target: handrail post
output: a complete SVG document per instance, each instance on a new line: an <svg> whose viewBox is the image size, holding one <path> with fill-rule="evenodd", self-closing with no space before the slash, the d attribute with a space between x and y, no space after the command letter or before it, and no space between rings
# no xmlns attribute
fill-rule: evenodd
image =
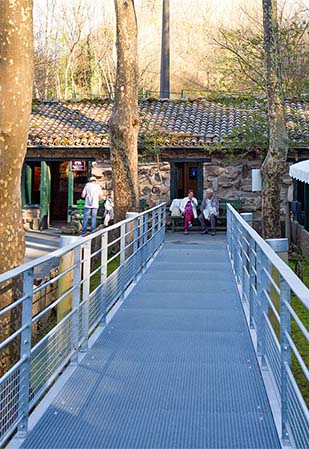
<svg viewBox="0 0 309 449"><path fill-rule="evenodd" d="M81 282L81 275L80 256L81 250L79 246L74 249L74 256L73 261L74 265L73 274L73 287L74 289L72 297L72 309L73 313L72 318L72 331L71 329L72 346L74 353L71 358L71 364L76 365L78 362L79 334L79 313Z"/></svg>
<svg viewBox="0 0 309 449"><path fill-rule="evenodd" d="M265 359L266 351L266 318L268 314L269 305L268 300L266 295L268 292L269 280L265 271L269 271L269 264L267 256L262 252L262 258L261 287L262 291L261 292L261 300L260 311L261 315L260 342L260 347L261 365L262 369L267 369L266 358Z"/></svg>
<svg viewBox="0 0 309 449"><path fill-rule="evenodd" d="M291 326L291 319L289 311L285 303L290 303L291 293L289 286L281 274L280 276L280 339L281 361L281 412L282 434L282 439L284 443L289 444L290 440L288 430L288 376L286 367L291 365L291 352L289 343L286 334L290 334Z"/></svg>
<svg viewBox="0 0 309 449"><path fill-rule="evenodd" d="M82 338L83 340L81 348L81 352L87 352L88 348L89 319L89 305L90 283L91 257L91 242L89 239L83 246L84 251L83 252L83 278L82 301L83 301L82 308Z"/></svg>
<svg viewBox="0 0 309 449"><path fill-rule="evenodd" d="M29 394L30 388L30 374L31 352L32 328L32 310L33 288L34 270L31 268L23 273L23 295L25 299L22 303L22 325L27 327L22 331L20 339L20 359L24 361L21 367L20 383L19 408L22 419L18 426L18 436L21 438L25 437L28 429Z"/></svg>
<svg viewBox="0 0 309 449"><path fill-rule="evenodd" d="M244 228L241 233L242 239L242 291L242 301L246 301L245 289L246 291L246 268L248 264L247 258L246 255L248 255L248 246L246 242L246 236L249 240L249 236L247 236L247 232ZM252 213L240 213L241 217L248 223L252 223L253 215ZM247 297L247 301L249 301L248 296ZM250 270L250 266L249 268L248 272ZM249 288L250 290L250 285Z"/></svg>
<svg viewBox="0 0 309 449"><path fill-rule="evenodd" d="M161 207L163 211L163 220L162 235L162 239L161 243L163 244L165 240L166 230L166 206L164 205L162 206Z"/></svg>
<svg viewBox="0 0 309 449"><path fill-rule="evenodd" d="M253 286L255 285L255 274L254 270L255 264L255 256L254 252L255 246L255 242L253 238L251 237L249 241L250 242L249 251L249 273L250 277L249 294L249 325L252 330L254 328L253 315L254 290Z"/></svg>
<svg viewBox="0 0 309 449"><path fill-rule="evenodd" d="M256 252L256 259L257 281L257 320L256 324L257 342L257 354L261 356L261 339L260 341L261 335L261 330L262 322L261 324L262 316L261 318L262 312L261 313L262 291L262 252L261 248L257 245Z"/></svg>
<svg viewBox="0 0 309 449"><path fill-rule="evenodd" d="M144 270L147 262L147 245L148 235L147 237L148 229L148 213L145 213L143 216L143 223L142 230L143 234L142 241L142 264Z"/></svg>
<svg viewBox="0 0 309 449"><path fill-rule="evenodd" d="M108 262L107 264L108 256L108 232L104 232L101 236L101 272L100 270L101 278L101 301L102 307L101 305L102 317L100 323L101 326L105 327L106 323L107 308L106 307L106 285L108 273L107 268L108 270Z"/></svg>
<svg viewBox="0 0 309 449"><path fill-rule="evenodd" d="M246 300L246 291L245 293L246 285L246 268L247 264L246 253L247 248L246 247L246 231L243 229L241 233L241 255L242 253L241 260L242 265L241 270L241 284L242 290L241 288L242 296L242 301L245 302Z"/></svg>
<svg viewBox="0 0 309 449"><path fill-rule="evenodd" d="M122 300L124 296L125 286L125 259L126 239L126 225L121 223L120 228L120 280L121 298Z"/></svg>
<svg viewBox="0 0 309 449"><path fill-rule="evenodd" d="M136 282L137 275L140 271L140 267L138 254L139 250L139 218L138 216L134 218L134 241L133 245L135 269L134 271L135 271L134 279Z"/></svg>
<svg viewBox="0 0 309 449"><path fill-rule="evenodd" d="M155 237L156 221L157 209L156 209L152 211L152 223L151 228L152 226L151 235L151 250L152 256L156 249L156 235Z"/></svg>

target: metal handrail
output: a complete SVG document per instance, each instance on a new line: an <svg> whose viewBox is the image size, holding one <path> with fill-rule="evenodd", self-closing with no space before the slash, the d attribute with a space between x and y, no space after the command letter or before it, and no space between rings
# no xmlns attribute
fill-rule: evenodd
<svg viewBox="0 0 309 449"><path fill-rule="evenodd" d="M94 232L90 235L83 237L81 242L75 242L41 257L28 262L22 265L8 271L4 273L0 274L0 284L5 282L20 275L27 270L34 268L47 262L50 260L51 254L54 258L58 258L70 252L81 245L81 243L84 244L98 237L107 232L110 232L120 227L120 223L124 225L131 223L135 218L128 218L118 223L114 224L105 229ZM165 201L157 206L142 212L138 213L138 217L142 217L147 214L151 214L154 210L163 209L166 205Z"/></svg>
<svg viewBox="0 0 309 449"><path fill-rule="evenodd" d="M245 308L249 326L256 336L256 351L263 369L268 369L274 382L273 384L279 398L281 413L281 436L283 445L290 445L296 449L304 447L302 442L307 441L309 448L309 415L307 406L291 369L291 358L293 353L306 379L308 380L309 372L303 357L291 333L291 320L293 319L304 338L308 341L309 333L291 304L291 291L295 295L303 306L309 310L309 290L290 268L269 245L229 203L227 209L227 230L228 250L233 271L243 304L249 307ZM280 308L277 309L273 301L271 292L272 290L280 302ZM273 275L273 269L280 275L279 285ZM269 313L276 318L277 325L274 329ZM294 411L294 402L298 405ZM247 267L248 259L249 254L249 267Z"/></svg>
<svg viewBox="0 0 309 449"><path fill-rule="evenodd" d="M116 303L124 297L126 290L146 268L149 261L160 248L165 238L166 203L161 204L106 228L95 232L49 254L20 266L0 275L0 283L12 289L16 278L18 285L15 301L0 310L0 318L19 306L21 313L21 321L17 328L0 342L0 350L14 342L19 346L19 360L0 378L0 448L16 430L21 437L27 432L29 412L43 396L56 378L70 362L74 364L78 363L78 351L87 352L89 336L96 327L105 325L107 314ZM52 260L59 259L70 253L73 254L67 266L63 267L57 276L49 280L45 280L38 288L34 288L34 270ZM35 325L42 319L47 320L50 313L58 308L65 301L71 302L64 317L58 318L51 330L31 347ZM52 284L58 285L56 296L42 310L33 312L33 295L39 292L44 292ZM108 274L108 264L114 261L118 265L112 273ZM117 245L117 255L110 256L110 250L113 245ZM67 285L60 288L59 283L62 279L67 280ZM114 237L116 229L118 237Z"/></svg>

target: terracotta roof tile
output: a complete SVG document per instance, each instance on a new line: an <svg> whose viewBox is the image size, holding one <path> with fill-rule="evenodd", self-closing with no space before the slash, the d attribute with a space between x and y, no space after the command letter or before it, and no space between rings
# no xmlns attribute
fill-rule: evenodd
<svg viewBox="0 0 309 449"><path fill-rule="evenodd" d="M156 138L161 136L157 144L167 146L201 147L219 142L228 144L228 139L238 134L240 128L252 127L255 120L266 119L266 103L258 100L251 104L227 104L216 102L210 102L205 99L188 101L182 100L160 100L150 99L139 102L139 107L141 123L140 134L141 144L145 135ZM112 104L109 100L57 101L45 101L34 101L28 142L29 146L44 146L59 147L64 146L105 147L109 146L108 127L108 121L112 111ZM309 145L309 111L308 102L304 100L286 102L287 127L290 140L293 144Z"/></svg>

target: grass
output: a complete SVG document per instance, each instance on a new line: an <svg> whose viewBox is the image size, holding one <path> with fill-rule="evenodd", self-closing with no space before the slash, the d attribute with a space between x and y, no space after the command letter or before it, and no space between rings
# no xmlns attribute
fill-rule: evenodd
<svg viewBox="0 0 309 449"><path fill-rule="evenodd" d="M309 345L302 332L297 325L294 319L291 319L291 335L304 362L308 369L309 365ZM295 356L292 354L292 371L306 403L309 408L309 385L307 380ZM309 313L305 306L292 294L291 301L291 305L299 318L307 330L309 331ZM302 266L303 281L306 286L309 287L309 264L304 258L300 261ZM289 259L289 266L294 269L296 259Z"/></svg>
<svg viewBox="0 0 309 449"><path fill-rule="evenodd" d="M108 262L107 267L107 277L111 274L119 267L120 263L120 257L118 256L110 262ZM90 293L98 287L101 281L101 274L99 270L98 272L94 274L91 278L90 283ZM93 269L93 271L98 267L100 262L99 261Z"/></svg>

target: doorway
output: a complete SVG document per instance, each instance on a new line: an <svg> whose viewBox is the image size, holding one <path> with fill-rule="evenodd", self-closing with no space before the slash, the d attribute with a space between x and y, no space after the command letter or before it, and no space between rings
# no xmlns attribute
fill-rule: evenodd
<svg viewBox="0 0 309 449"><path fill-rule="evenodd" d="M203 162L195 161L187 161L181 162L175 161L171 163L171 201L175 198L184 198L187 194L189 190L193 190L194 194L200 202L203 196Z"/></svg>
<svg viewBox="0 0 309 449"><path fill-rule="evenodd" d="M68 197L68 178L69 162L65 161L59 162L49 162L51 173L51 193L52 191L50 202L50 215L51 221L67 221Z"/></svg>

